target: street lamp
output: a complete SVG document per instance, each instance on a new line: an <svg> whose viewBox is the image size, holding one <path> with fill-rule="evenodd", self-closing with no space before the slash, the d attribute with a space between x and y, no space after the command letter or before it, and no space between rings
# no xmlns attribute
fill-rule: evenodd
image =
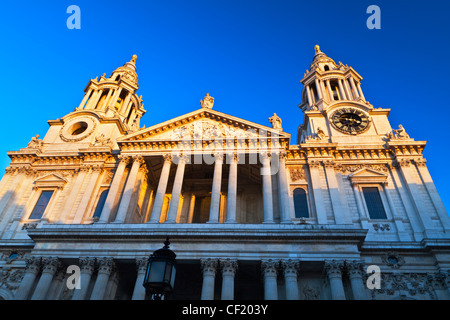
<svg viewBox="0 0 450 320"><path fill-rule="evenodd" d="M149 257L145 276L143 284L146 290L146 295L150 297L154 300L159 300L166 295L172 293L174 285L176 269L175 262L176 255L173 251L169 249L170 242L169 241L169 237L167 237L163 248L157 250Z"/></svg>

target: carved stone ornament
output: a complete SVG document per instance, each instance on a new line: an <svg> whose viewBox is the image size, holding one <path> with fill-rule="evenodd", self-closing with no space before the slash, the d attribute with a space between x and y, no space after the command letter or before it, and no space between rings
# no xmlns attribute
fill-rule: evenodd
<svg viewBox="0 0 450 320"><path fill-rule="evenodd" d="M431 300L435 300L436 298L433 288L433 282L431 282L429 274L411 273L389 273L383 272L381 275L381 282L380 289L371 290L372 299L377 300L377 295L384 295L393 296L389 299L404 300L413 299L412 297L420 295L417 299L422 299L424 295L429 297Z"/></svg>
<svg viewBox="0 0 450 320"><path fill-rule="evenodd" d="M390 224L386 223L384 224L374 223L373 226L374 230L377 231L388 231L392 230L390 228Z"/></svg>
<svg viewBox="0 0 450 320"><path fill-rule="evenodd" d="M337 164L336 166L336 170L342 173L350 173L355 172L362 169L370 169L381 172L386 172L388 171L388 167L386 165L382 164Z"/></svg>
<svg viewBox="0 0 450 320"><path fill-rule="evenodd" d="M383 257L382 255L382 262L388 266L395 269L399 268L405 264L405 261L403 257L401 256L396 252L390 251L391 252L387 252Z"/></svg>
<svg viewBox="0 0 450 320"><path fill-rule="evenodd" d="M305 300L318 300L320 294L318 289L316 288L312 288L307 285L307 286L304 287L302 291L305 297Z"/></svg>
<svg viewBox="0 0 450 320"><path fill-rule="evenodd" d="M19 269L2 269L0 272L0 287L4 287L8 289L9 290L14 290L18 288L24 276L24 271Z"/></svg>
<svg viewBox="0 0 450 320"><path fill-rule="evenodd" d="M292 182L293 182L304 179L305 177L305 172L302 168L298 168L299 167L295 168L290 168L289 173L290 171L290 177Z"/></svg>
<svg viewBox="0 0 450 320"><path fill-rule="evenodd" d="M104 134L99 134L101 135L96 136L94 142L89 145L92 147L113 147L113 143L110 138L106 138Z"/></svg>

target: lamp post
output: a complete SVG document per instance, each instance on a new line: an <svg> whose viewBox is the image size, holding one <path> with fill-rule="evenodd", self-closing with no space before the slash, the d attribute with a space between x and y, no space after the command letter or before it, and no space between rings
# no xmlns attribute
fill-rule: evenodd
<svg viewBox="0 0 450 320"><path fill-rule="evenodd" d="M143 284L146 290L146 296L153 300L160 300L168 294L172 293L174 285L176 270L175 261L176 255L173 251L169 249L170 242L169 241L169 237L167 237L163 248L156 250L149 258Z"/></svg>

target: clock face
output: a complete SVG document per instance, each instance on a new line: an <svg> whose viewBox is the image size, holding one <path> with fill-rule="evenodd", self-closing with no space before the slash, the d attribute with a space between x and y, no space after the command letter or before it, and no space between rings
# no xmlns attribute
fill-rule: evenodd
<svg viewBox="0 0 450 320"><path fill-rule="evenodd" d="M357 134L361 133L365 131L369 128L370 123L370 119L365 113L360 110L353 108L342 108L333 113L331 117L331 122L335 128L341 132L348 134Z"/></svg>

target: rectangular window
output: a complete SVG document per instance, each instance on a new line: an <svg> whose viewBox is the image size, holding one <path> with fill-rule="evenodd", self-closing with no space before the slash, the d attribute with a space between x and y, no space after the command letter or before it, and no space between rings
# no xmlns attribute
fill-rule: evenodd
<svg viewBox="0 0 450 320"><path fill-rule="evenodd" d="M50 191L42 191L42 192L29 218L30 219L41 219L42 216L52 196L54 191L52 190Z"/></svg>
<svg viewBox="0 0 450 320"><path fill-rule="evenodd" d="M383 205L379 190L377 187L363 187L362 190L369 214L370 219L387 219L386 213Z"/></svg>

